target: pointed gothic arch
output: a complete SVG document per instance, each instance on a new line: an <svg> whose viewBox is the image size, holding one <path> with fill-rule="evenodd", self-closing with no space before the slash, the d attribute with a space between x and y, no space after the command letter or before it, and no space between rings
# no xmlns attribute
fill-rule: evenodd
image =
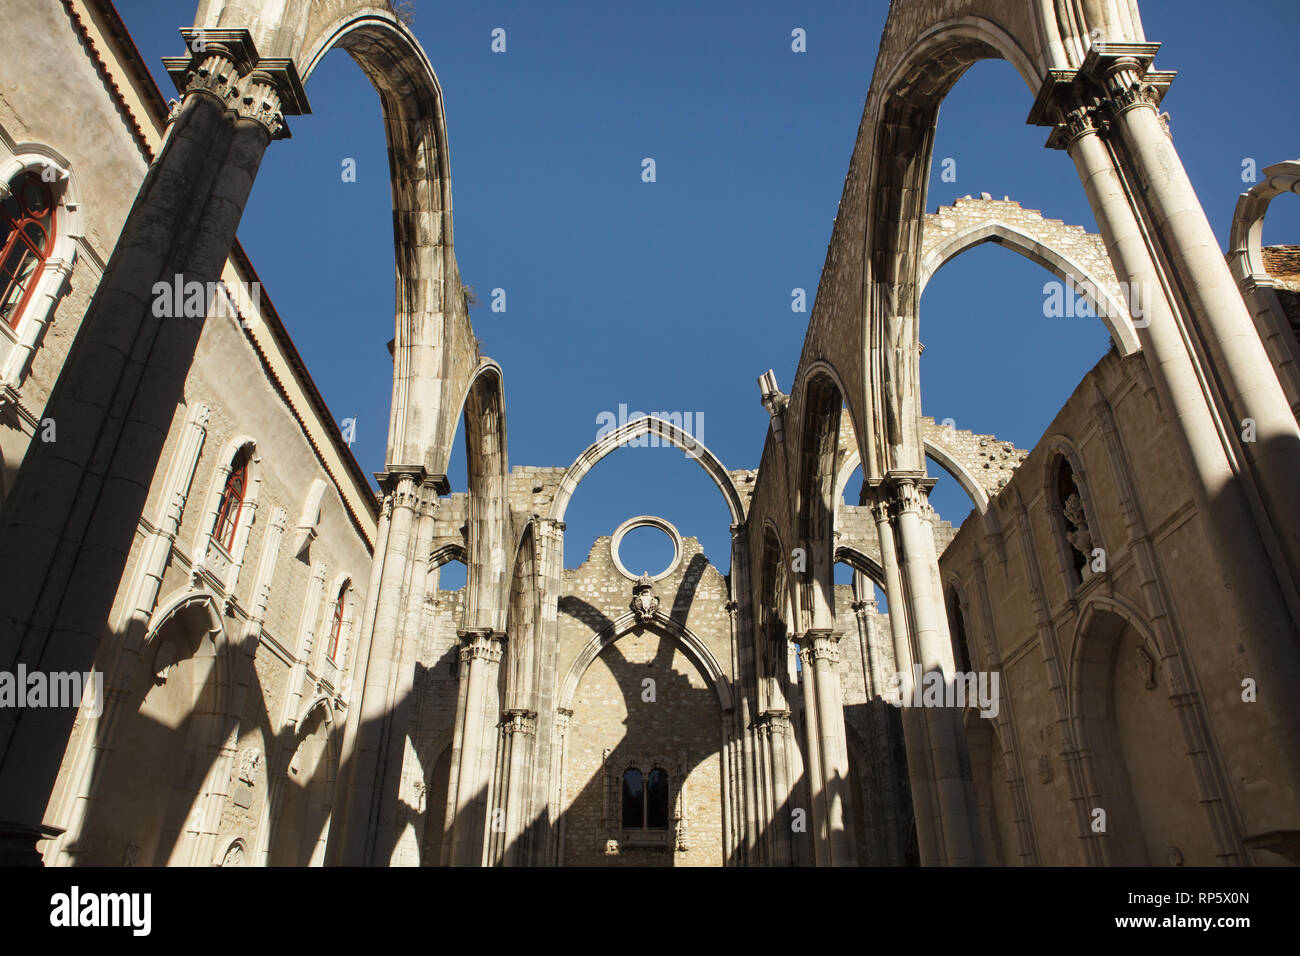
<svg viewBox="0 0 1300 956"><path fill-rule="evenodd" d="M654 416L645 416L633 420L599 438L580 454L568 468L553 499L548 518L562 522L569 503L578 486L593 467L611 453L643 435L652 435L690 454L701 466L715 483L727 504L733 526L744 522L745 507L731 475L716 456L703 444L674 423Z"/></svg>

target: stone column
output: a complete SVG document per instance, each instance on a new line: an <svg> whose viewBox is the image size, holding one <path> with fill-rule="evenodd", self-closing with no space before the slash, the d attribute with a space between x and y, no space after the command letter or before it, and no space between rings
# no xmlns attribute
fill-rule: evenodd
<svg viewBox="0 0 1300 956"><path fill-rule="evenodd" d="M835 866L856 865L852 840L846 828L845 819L851 812L848 761L841 688L837 670L839 636L824 628L807 631L801 640L805 674L812 673L811 698L805 697L805 710L816 713L816 733L812 732L813 720L809 720L810 750L817 749L817 764L821 772L820 789L823 796L824 828L826 839L824 864ZM823 826L818 826L818 833L823 833Z"/></svg>
<svg viewBox="0 0 1300 956"><path fill-rule="evenodd" d="M147 174L46 407L46 416L69 424L58 443L32 443L7 501L0 533L0 563L10 576L0 596L0 668L83 673L91 669L147 496L198 341L202 323L154 315L154 285L184 281L215 282L220 276L263 154L272 139L287 135L283 114L306 111L306 98L290 61L261 61L246 30L212 30L205 33L202 52L170 62L183 96L156 161ZM0 863L39 863L35 843L75 716L71 708L0 713Z"/></svg>
<svg viewBox="0 0 1300 956"><path fill-rule="evenodd" d="M502 763L505 779L498 789L504 802L505 816L505 828L493 857L507 866L525 865L529 859L529 847L525 846L525 824L531 815L529 775L537 732L537 712L525 709L510 709L502 714Z"/></svg>
<svg viewBox="0 0 1300 956"><path fill-rule="evenodd" d="M822 765L820 715L817 705L817 680L810 646L800 641L799 650L803 680L801 684L805 743L805 777L810 803L807 821L812 838L815 866L830 866L827 798L825 791L825 775Z"/></svg>
<svg viewBox="0 0 1300 956"><path fill-rule="evenodd" d="M403 767L412 719L415 672L420 650L421 628L425 620L427 588L435 520L439 504L439 492L445 487L438 476L431 476L418 469L421 477L413 524L403 558L404 572L399 588L400 606L395 627L376 631L372 644L383 648L388 662L388 683L385 695L383 740L376 788L372 794L374 826L366 856L367 865L393 866L404 827L409 826L402 800Z"/></svg>
<svg viewBox="0 0 1300 956"><path fill-rule="evenodd" d="M922 714L911 706L902 706L901 721L903 729L909 782L918 841L918 852L923 866L941 865L941 838L938 825L939 814L933 793L929 736ZM893 692L895 702L902 705L913 700L914 684L912 639L908 629L907 603L902 581L888 498L881 498L871 504L881 549L888 614L897 671L898 687Z"/></svg>
<svg viewBox="0 0 1300 956"><path fill-rule="evenodd" d="M552 763L554 775L552 793L558 821L555 827L553 865L559 866L563 864L565 818L562 810L567 784L568 733L574 711L567 708L557 708L555 718L556 754Z"/></svg>
<svg viewBox="0 0 1300 956"><path fill-rule="evenodd" d="M340 821L338 863L351 866L367 865L378 825L377 798L382 789L383 755L391 705L389 693L391 679L400 651L398 637L407 567L411 559L411 544L424 476L423 468L386 472L380 476L380 486L391 499L391 513L385 535L386 545L374 614L369 633L361 636L369 648L365 670L358 673L362 680L360 698L355 707L358 717L351 753L351 769L344 793L346 802Z"/></svg>
<svg viewBox="0 0 1300 956"><path fill-rule="evenodd" d="M1257 486L1258 500L1251 501L1262 534L1275 534L1281 549L1279 575L1284 591L1300 592L1300 495L1295 494L1300 468L1300 428L1178 154L1156 108L1172 75L1148 71L1159 44L1096 44L1081 69L1102 91L1114 142L1123 149L1140 189L1139 197L1151 228L1150 241L1156 246L1183 303L1188 326L1199 339L1211 364L1233 451L1241 458L1244 478ZM1241 440L1244 420L1256 423L1255 441Z"/></svg>
<svg viewBox="0 0 1300 956"><path fill-rule="evenodd" d="M529 859L519 865L558 865L560 852L558 826L562 816L563 791L556 788L563 771L562 747L567 725L559 731L557 722L563 718L563 712L556 709L555 697L557 656L541 650L558 646L558 601L563 588L564 522L540 517L533 526L537 536L540 620L536 623L537 649L534 654L534 700L530 707L537 712L536 734L533 746L532 801L532 819L527 825L535 828L536 836L531 842Z"/></svg>
<svg viewBox="0 0 1300 956"><path fill-rule="evenodd" d="M1207 368L1191 343L1196 318L1185 318L1174 310L1152 246L1157 240L1139 219L1137 188L1103 132L1107 124L1096 95L1078 75L1066 72L1049 74L1030 118L1032 122L1053 127L1047 147L1066 149L1075 164L1119 280L1140 291L1145 314L1137 328L1145 364L1184 465L1193 499L1218 552L1227 594L1243 624L1234 636L1246 649L1252 675L1258 682L1261 733L1277 743L1285 770L1279 769L1276 780L1300 778L1300 742L1293 729L1300 725L1300 698L1288 689L1300 685L1300 658L1293 643L1296 590L1281 583L1279 568L1257 528L1261 527L1234 445L1241 432L1217 415L1210 382L1216 370ZM1254 803L1270 829L1291 827L1296 817L1278 821L1273 809L1294 803L1268 787L1241 795L1244 810Z"/></svg>
<svg viewBox="0 0 1300 956"><path fill-rule="evenodd" d="M450 865L481 866L485 843L487 798L492 779L493 757L485 726L484 715L488 693L496 684L505 635L488 629L461 631L460 667L465 671L465 692L459 703L457 718L458 732L461 742L456 780L454 816L451 822L451 852Z"/></svg>
<svg viewBox="0 0 1300 956"><path fill-rule="evenodd" d="M772 866L793 866L791 819L792 788L788 760L788 744L791 735L790 716L787 710L766 710L758 719L759 738L763 746L763 764L768 770L768 801L770 811L766 816L766 826L770 835L767 843L769 855L768 864Z"/></svg>
<svg viewBox="0 0 1300 956"><path fill-rule="evenodd" d="M936 589L937 565L931 527L924 515L928 507L926 486L933 482L918 474L902 472L890 476L887 486L891 501L892 519L898 530L897 542L901 547L901 567L911 658L899 658L900 671L909 666L916 681L950 687L956 670L941 593ZM942 704L923 708L922 717L927 733L932 810L938 811L939 860L944 865L971 865L983 863L969 762L959 709ZM905 709L915 705L916 690L901 701ZM891 621L899 609L890 596Z"/></svg>

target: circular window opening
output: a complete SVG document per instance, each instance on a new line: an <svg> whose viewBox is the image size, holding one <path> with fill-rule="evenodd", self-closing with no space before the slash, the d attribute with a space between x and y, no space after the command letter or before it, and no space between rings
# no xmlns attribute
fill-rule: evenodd
<svg viewBox="0 0 1300 956"><path fill-rule="evenodd" d="M611 552L615 565L622 574L634 580L647 573L653 581L668 576L677 566L681 557L681 538L674 526L663 519L647 515L641 515L624 522L614 533L611 540Z"/></svg>
<svg viewBox="0 0 1300 956"><path fill-rule="evenodd" d="M627 570L639 576L643 572L654 577L666 570L672 562L675 555L675 548L672 540L668 534L657 528L649 526L642 526L633 529L626 534L620 543L620 558Z"/></svg>

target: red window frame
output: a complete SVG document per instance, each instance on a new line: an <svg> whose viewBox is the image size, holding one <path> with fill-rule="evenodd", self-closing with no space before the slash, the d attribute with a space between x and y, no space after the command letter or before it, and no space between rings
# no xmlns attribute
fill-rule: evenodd
<svg viewBox="0 0 1300 956"><path fill-rule="evenodd" d="M52 192L47 184L36 174L29 172L21 175L10 183L11 194L0 205L0 311L10 328L16 328L39 280L46 260L52 251L56 234L56 209ZM22 296L4 313L16 287L22 290ZM32 260L34 264L25 277L23 266ZM39 198L33 203L32 189Z"/></svg>
<svg viewBox="0 0 1300 956"><path fill-rule="evenodd" d="M225 482L219 505L212 537L229 553L233 550L234 539L241 514L247 489L247 474L249 455L246 446L236 454Z"/></svg>
<svg viewBox="0 0 1300 956"><path fill-rule="evenodd" d="M340 589L336 599L332 625L328 656L331 661L337 663L337 656L344 616L345 600L347 587L346 582Z"/></svg>

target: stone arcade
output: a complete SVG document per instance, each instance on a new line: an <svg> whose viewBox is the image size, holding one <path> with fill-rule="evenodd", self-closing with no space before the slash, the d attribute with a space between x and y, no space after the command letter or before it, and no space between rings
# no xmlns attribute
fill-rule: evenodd
<svg viewBox="0 0 1300 956"><path fill-rule="evenodd" d="M1218 248L1158 109L1174 74L1160 70L1132 0L896 0L892 3L797 372L787 394L770 372L759 380L770 425L757 470L727 468L685 422L632 416L614 422L566 467L509 467L501 367L478 352L454 251L442 93L426 55L395 13L377 0L201 0L185 54L165 61L179 95L169 109L109 0L44 0L5 7L0 64L63 63L56 83L6 83L0 102L0 189L8 229L36 230L5 296L0 351L0 669L103 675L103 700L77 708L0 708L0 862L57 865L653 865L1276 864L1300 861L1300 496L1300 254L1261 246L1261 223L1273 197L1300 190L1300 160L1274 164L1239 203L1226 259ZM332 48L347 49L379 92L391 159L397 280L391 426L378 497L353 458L234 234L266 148L283 149L315 67ZM921 415L917 305L927 280L954 255L993 240L1086 292L1115 346L1083 379L1033 450L939 424ZM1005 58L1025 80L1028 117L1075 165L1101 235L986 196L924 213L934 127L944 95L977 59ZM565 569L565 510L580 481L605 456L646 437L682 448L712 479L731 514L730 574L719 573L694 539L653 514L631 519ZM645 525L670 535L675 559L655 578L623 567L621 536ZM975 506L959 529L939 520L928 501L927 457L956 477ZM950 686L980 673L998 679L960 707L891 706L916 683ZM204 322L162 316L150 290L183 286L210 303ZM468 487L451 491L448 460L458 421L466 429ZM439 588L439 568L456 559L469 568L463 592ZM856 569L854 586L834 584L836 561ZM843 498L858 465L865 478L859 501ZM869 580L885 590L890 614L875 606ZM38 437L45 420L58 422L57 443Z"/></svg>

